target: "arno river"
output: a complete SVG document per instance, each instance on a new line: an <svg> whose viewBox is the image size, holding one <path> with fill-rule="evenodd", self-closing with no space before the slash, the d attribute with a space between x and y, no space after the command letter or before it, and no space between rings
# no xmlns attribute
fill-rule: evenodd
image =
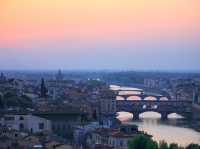
<svg viewBox="0 0 200 149"><path fill-rule="evenodd" d="M160 116L158 113L148 112L140 115L140 121L133 121L132 118L132 114L124 112L120 112L118 117L119 121L120 119L123 123L134 124L138 125L140 130L144 131L152 135L154 140L159 141L164 140L169 143L173 143L174 142L179 144L183 146L185 146L191 143L195 143L200 144L200 132L198 132L190 128L189 127L189 123L179 118L181 117L175 114L170 115L168 120L166 121L162 121L160 120Z"/></svg>
<svg viewBox="0 0 200 149"><path fill-rule="evenodd" d="M168 120L164 121L160 121L160 114L152 112L147 112L140 115L140 120L138 121L132 120L133 115L129 113L125 112L122 112L118 113L118 119L123 123L134 124L138 125L140 130L147 132L147 133L152 135L154 140L159 141L164 140L169 143L177 143L180 145L185 146L191 143L193 143L200 144L200 133L189 127L189 122L183 119L180 115L174 114L169 115Z"/></svg>

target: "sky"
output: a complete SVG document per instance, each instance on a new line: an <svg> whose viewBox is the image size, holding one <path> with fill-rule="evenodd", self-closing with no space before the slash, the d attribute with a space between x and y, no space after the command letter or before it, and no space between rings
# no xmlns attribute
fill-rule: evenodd
<svg viewBox="0 0 200 149"><path fill-rule="evenodd" d="M200 0L0 0L0 69L43 69L85 69L89 70L93 69L98 70L107 69L112 70L200 70Z"/></svg>

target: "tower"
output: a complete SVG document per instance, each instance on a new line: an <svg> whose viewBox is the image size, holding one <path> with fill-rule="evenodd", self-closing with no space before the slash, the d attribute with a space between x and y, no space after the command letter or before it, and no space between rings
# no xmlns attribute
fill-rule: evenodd
<svg viewBox="0 0 200 149"><path fill-rule="evenodd" d="M2 72L0 75L0 82L5 82L6 81L6 77Z"/></svg>
<svg viewBox="0 0 200 149"><path fill-rule="evenodd" d="M48 91L45 85L45 82L43 78L42 78L41 82L40 95L43 99L44 98L47 97L47 93Z"/></svg>
<svg viewBox="0 0 200 149"><path fill-rule="evenodd" d="M200 103L200 95L199 97L200 88L198 87L196 87L193 92L193 102L196 103Z"/></svg>
<svg viewBox="0 0 200 149"><path fill-rule="evenodd" d="M60 81L64 80L62 79L64 78L61 70L59 70L56 76L56 81L60 82Z"/></svg>

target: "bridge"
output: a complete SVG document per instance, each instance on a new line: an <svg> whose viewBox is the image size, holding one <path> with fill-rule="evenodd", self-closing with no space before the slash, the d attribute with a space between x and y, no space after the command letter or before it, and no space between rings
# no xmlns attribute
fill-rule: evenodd
<svg viewBox="0 0 200 149"><path fill-rule="evenodd" d="M170 99L170 97L167 97L162 95L156 94L146 93L143 93L139 94L134 94L120 95L120 94L116 97L121 97L121 99L125 100L129 100L129 97L139 97L140 100L145 100L149 97L152 97L156 99L154 100L159 100L157 101L162 100L164 100L161 98L166 97L168 99Z"/></svg>
<svg viewBox="0 0 200 149"><path fill-rule="evenodd" d="M192 101L174 101L170 100L166 101L157 100L153 101L143 100L116 100L116 112L120 112L125 111L123 112L128 112L132 113L134 117L132 118L137 119L139 119L139 115L142 113L151 111L153 112L157 112L161 114L161 118L163 119L167 119L168 115L172 113L176 113L181 115L186 118L190 118L192 114Z"/></svg>
<svg viewBox="0 0 200 149"><path fill-rule="evenodd" d="M117 95L118 93L117 97L121 97L122 100L129 100L129 97L139 97L140 100L145 100L149 97L152 97L156 100L163 100L163 97L165 97L169 100L171 100L171 97L169 96L167 96L155 93L147 92L146 92L142 90L136 89L134 90L122 90L118 91Z"/></svg>

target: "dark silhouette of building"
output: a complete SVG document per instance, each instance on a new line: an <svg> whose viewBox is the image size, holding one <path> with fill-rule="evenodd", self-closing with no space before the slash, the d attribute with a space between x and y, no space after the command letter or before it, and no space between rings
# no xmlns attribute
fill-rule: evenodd
<svg viewBox="0 0 200 149"><path fill-rule="evenodd" d="M0 82L5 82L6 81L6 77L2 72L0 75Z"/></svg>
<svg viewBox="0 0 200 149"><path fill-rule="evenodd" d="M64 77L61 70L59 70L56 76L56 81L61 82L59 81L63 81Z"/></svg>
<svg viewBox="0 0 200 149"><path fill-rule="evenodd" d="M47 93L48 91L46 87L44 79L42 78L41 82L41 86L40 91L41 89L40 94L40 96L43 98L47 97Z"/></svg>

